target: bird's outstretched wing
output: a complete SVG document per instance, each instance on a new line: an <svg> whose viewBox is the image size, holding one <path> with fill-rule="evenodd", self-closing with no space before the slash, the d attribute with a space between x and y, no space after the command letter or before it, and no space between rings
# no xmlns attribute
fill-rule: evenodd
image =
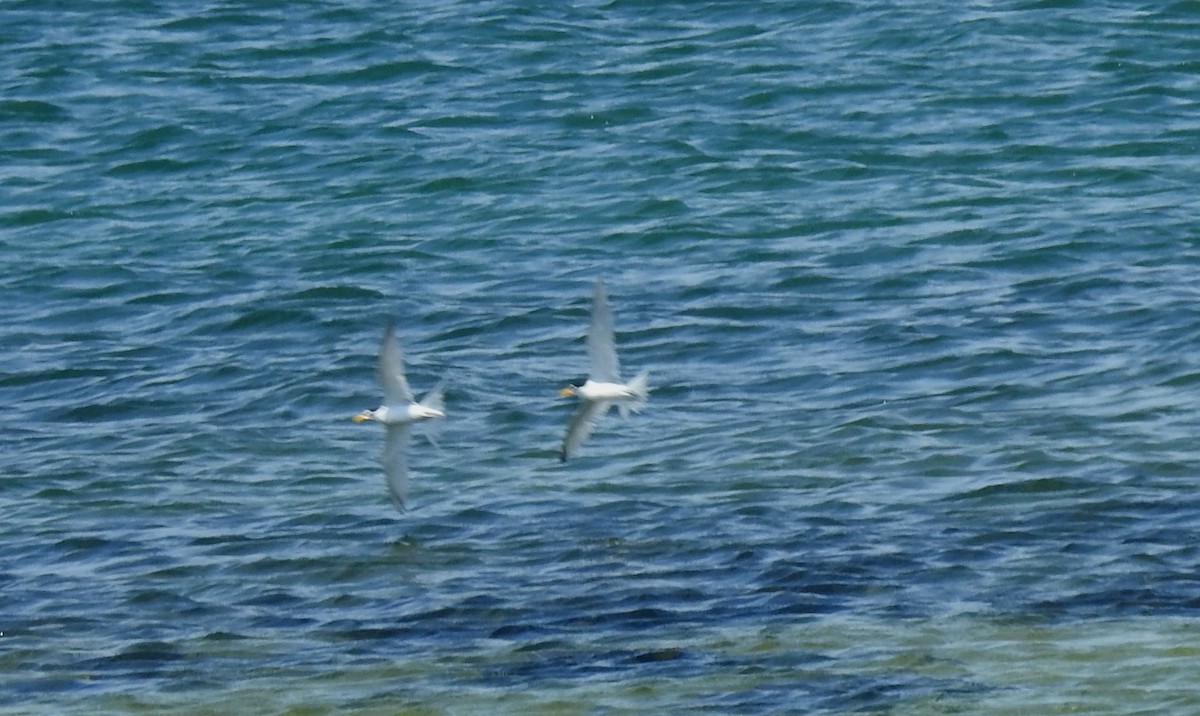
<svg viewBox="0 0 1200 716"><path fill-rule="evenodd" d="M402 352L395 331L394 323L388 323L380 349L377 377L383 391L386 405L393 406L402 406L413 402L413 395L406 380Z"/></svg>
<svg viewBox="0 0 1200 716"><path fill-rule="evenodd" d="M409 441L409 424L388 424L382 461L390 496L394 505L402 512L406 510L406 499L408 490L407 445Z"/></svg>
<svg viewBox="0 0 1200 716"><path fill-rule="evenodd" d="M597 422L612 404L608 401L603 400L597 401L582 400L578 408L572 417L567 430L560 455L560 460L565 461L573 454L592 432Z"/></svg>
<svg viewBox="0 0 1200 716"><path fill-rule="evenodd" d="M613 321L602 282L597 279L594 289L590 324L587 337L587 349L590 366L590 378L597 382L619 383L619 360L616 352Z"/></svg>

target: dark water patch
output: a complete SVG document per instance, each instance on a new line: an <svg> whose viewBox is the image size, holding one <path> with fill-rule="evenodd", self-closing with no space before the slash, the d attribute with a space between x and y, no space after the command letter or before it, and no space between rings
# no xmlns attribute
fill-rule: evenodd
<svg viewBox="0 0 1200 716"><path fill-rule="evenodd" d="M88 676L64 674L6 680L6 694L0 694L0 704L8 703L19 707L27 705L29 699L36 699L56 695L68 695L96 688L93 682Z"/></svg>
<svg viewBox="0 0 1200 716"><path fill-rule="evenodd" d="M300 302L314 301L319 302L330 300L375 301L382 297L379 292L366 287L350 285L329 285L309 288L295 294L291 299Z"/></svg>
<svg viewBox="0 0 1200 716"><path fill-rule="evenodd" d="M465 177L442 177L427 182L420 187L421 191L430 193L439 192L468 192L478 187L477 183L473 180Z"/></svg>
<svg viewBox="0 0 1200 716"><path fill-rule="evenodd" d="M1200 371L1193 372L1189 371L1166 379L1160 385L1171 388L1182 389L1192 388L1200 384Z"/></svg>
<svg viewBox="0 0 1200 716"><path fill-rule="evenodd" d="M108 173L115 177L129 178L162 175L181 174L204 164L200 162L161 158L155 158L115 164L108 169Z"/></svg>
<svg viewBox="0 0 1200 716"><path fill-rule="evenodd" d="M1036 617L1054 621L1088 619L1108 619L1135 616L1171 616L1194 617L1200 614L1200 586L1193 581L1186 589L1157 587L1114 587L1077 593L1033 603L1028 608L1028 613Z"/></svg>
<svg viewBox="0 0 1200 716"><path fill-rule="evenodd" d="M1097 489L1095 485L1085 480L1053 477L1021 479L984 486L947 498L953 501L1000 500L1007 502L1025 497L1037 499L1048 496L1052 497L1093 493Z"/></svg>
<svg viewBox="0 0 1200 716"><path fill-rule="evenodd" d="M157 28L166 31L196 32L210 30L250 28L273 24L277 20L268 13L250 13L231 11L212 11L204 13L180 17L165 21Z"/></svg>
<svg viewBox="0 0 1200 716"><path fill-rule="evenodd" d="M186 291L167 290L165 291L150 291L129 298L128 303L132 305L144 305L157 307L178 306L184 307L194 304L199 298L198 294Z"/></svg>
<svg viewBox="0 0 1200 716"><path fill-rule="evenodd" d="M164 399L129 398L109 401L102 404L88 404L76 406L56 416L56 420L71 423L101 423L134 420L142 421L174 414L179 408L172 400Z"/></svg>
<svg viewBox="0 0 1200 716"><path fill-rule="evenodd" d="M184 127L173 124L169 124L140 130L130 135L122 151L131 152L140 152L150 150L158 150L170 147L177 147L182 144L194 143L197 138L196 134Z"/></svg>
<svg viewBox="0 0 1200 716"><path fill-rule="evenodd" d="M15 229L19 228L36 226L60 221L93 218L79 213L73 209L30 208L14 211L7 211L0 214L0 225Z"/></svg>
<svg viewBox="0 0 1200 716"><path fill-rule="evenodd" d="M126 603L134 609L148 613L167 613L197 619L216 616L226 610L216 606L205 604L168 590L157 589L140 591L127 597Z"/></svg>
<svg viewBox="0 0 1200 716"><path fill-rule="evenodd" d="M252 637L234 632L220 630L208 633L201 637L202 641L219 643L232 642L230 643L244 642L252 638Z"/></svg>
<svg viewBox="0 0 1200 716"><path fill-rule="evenodd" d="M364 642L384 642L403 641L407 639L428 637L432 631L431 627L411 624L401 624L385 626L370 626L357 623L352 620L344 620L325 624L320 627L321 633L328 639L335 641L343 641L358 644Z"/></svg>
<svg viewBox="0 0 1200 716"><path fill-rule="evenodd" d="M677 647L665 647L646 650L618 649L614 650L582 651L573 644L558 642L540 642L535 649L524 649L513 653L510 658L500 663L482 665L481 678L483 683L510 680L533 684L550 681L607 678L623 675L638 679L657 677L667 672L680 676L693 675L706 666L702 656Z"/></svg>
<svg viewBox="0 0 1200 716"><path fill-rule="evenodd" d="M259 539L240 534L220 534L195 537L191 543L197 546L219 546L234 550L229 554L256 552L262 543Z"/></svg>
<svg viewBox="0 0 1200 716"><path fill-rule="evenodd" d="M862 679L840 693L827 695L817 700L816 707L865 713L890 711L898 705L910 700L929 697L935 701L943 699L977 695L990 690L977 684L918 676L878 677L874 680ZM958 710L952 703L951 710Z"/></svg>
<svg viewBox="0 0 1200 716"><path fill-rule="evenodd" d="M131 663L163 664L184 659L186 655L177 647L171 643L155 641L147 641L132 644L124 648L104 662L114 666Z"/></svg>
<svg viewBox="0 0 1200 716"><path fill-rule="evenodd" d="M573 644L568 640L552 638L526 642L514 647L513 654L521 654L551 651L565 651L573 649Z"/></svg>
<svg viewBox="0 0 1200 716"><path fill-rule="evenodd" d="M255 331L283 326L298 326L311 325L316 322L316 317L311 311L299 309L281 308L258 308L244 311L228 324L225 330L236 331Z"/></svg>
<svg viewBox="0 0 1200 716"><path fill-rule="evenodd" d="M55 544L56 548L76 557L99 555L106 557L119 550L122 545L115 541L95 536L76 536L61 540Z"/></svg>
<svg viewBox="0 0 1200 716"><path fill-rule="evenodd" d="M318 620L293 614L280 614L268 611L261 611L245 621L247 630L264 632L287 631L295 631L306 632L316 627Z"/></svg>
<svg viewBox="0 0 1200 716"><path fill-rule="evenodd" d="M489 633L488 638L520 641L538 637L543 637L555 631L540 623L520 622L501 625Z"/></svg>
<svg viewBox="0 0 1200 716"><path fill-rule="evenodd" d="M72 115L67 109L54 103L41 100L26 100L9 99L0 102L0 122L9 122L23 124L29 122L63 122L71 119Z"/></svg>
<svg viewBox="0 0 1200 716"><path fill-rule="evenodd" d="M688 618L673 610L648 606L626 609L608 610L571 617L561 622L562 627L602 627L607 630L640 630L663 626L673 626Z"/></svg>
<svg viewBox="0 0 1200 716"><path fill-rule="evenodd" d="M437 77L452 73L471 73L471 69L447 65L424 59L415 59L374 63L360 68L335 73L321 78L325 82L356 84L374 87L381 83L416 80Z"/></svg>
<svg viewBox="0 0 1200 716"><path fill-rule="evenodd" d="M788 614L826 614L859 607L864 600L880 603L890 609L892 605L885 604L887 595L900 599L905 587L899 582L899 575L919 573L925 565L915 563L909 558L898 554L890 555L867 556L853 563L830 565L815 565L810 562L783 560L771 564L755 577L755 592L768 600L768 607L774 612Z"/></svg>
<svg viewBox="0 0 1200 716"><path fill-rule="evenodd" d="M157 641L143 641L134 643L109 656L86 659L72 666L72 670L83 671L89 688L103 691L111 688L125 678L144 684L162 679L182 677L186 678L188 656L172 643Z"/></svg>

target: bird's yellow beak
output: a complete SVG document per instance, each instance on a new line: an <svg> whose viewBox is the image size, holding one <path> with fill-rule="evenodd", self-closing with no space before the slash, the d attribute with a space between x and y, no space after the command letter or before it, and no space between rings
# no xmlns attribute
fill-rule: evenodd
<svg viewBox="0 0 1200 716"><path fill-rule="evenodd" d="M352 420L357 423L360 423L372 419L368 411L363 411L359 413L352 417Z"/></svg>
<svg viewBox="0 0 1200 716"><path fill-rule="evenodd" d="M566 386L558 391L558 394L562 397L569 397L573 396L577 393L577 389L573 386Z"/></svg>

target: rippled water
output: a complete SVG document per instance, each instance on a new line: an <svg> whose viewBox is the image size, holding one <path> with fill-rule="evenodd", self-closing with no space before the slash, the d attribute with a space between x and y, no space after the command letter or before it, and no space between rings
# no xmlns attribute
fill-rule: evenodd
<svg viewBox="0 0 1200 716"><path fill-rule="evenodd" d="M88 6L16 1L0 7L0 300L3 471L0 475L0 711L7 713L1076 713L1193 713L1200 656L1200 523L1195 436L1200 430L1200 269L1197 3L761 3L199 3L181 0ZM413 441L411 512L392 509L377 462L382 434L348 419L378 401L374 355L386 319L396 318L417 393L446 377L448 417L437 442ZM654 391L646 413L604 422L577 459L561 466L555 454L572 407L554 391L587 371L583 340L593 279L609 286L624 371L652 370Z"/></svg>

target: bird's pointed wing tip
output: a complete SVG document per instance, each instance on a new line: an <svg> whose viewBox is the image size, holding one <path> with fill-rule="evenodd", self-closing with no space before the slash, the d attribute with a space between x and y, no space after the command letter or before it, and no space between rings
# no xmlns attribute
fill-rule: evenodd
<svg viewBox="0 0 1200 716"><path fill-rule="evenodd" d="M397 323L395 319L389 316L386 320L384 325L383 336L384 342L396 340L397 334Z"/></svg>
<svg viewBox="0 0 1200 716"><path fill-rule="evenodd" d="M389 402L412 402L413 398L411 390L408 385L405 373L403 352L396 334L394 322L389 322L381 344L378 363L376 372L377 378L384 391L385 397Z"/></svg>

